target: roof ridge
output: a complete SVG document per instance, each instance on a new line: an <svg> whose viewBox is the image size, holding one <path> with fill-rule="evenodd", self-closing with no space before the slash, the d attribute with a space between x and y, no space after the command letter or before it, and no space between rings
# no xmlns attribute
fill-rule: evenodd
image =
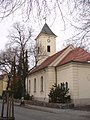
<svg viewBox="0 0 90 120"><path fill-rule="evenodd" d="M70 51L72 51L74 47L70 45L68 46L61 51L61 55L60 55L52 62L50 66L53 66L51 65L56 66L57 66L60 61L62 61L62 59L64 59Z"/></svg>
<svg viewBox="0 0 90 120"><path fill-rule="evenodd" d="M83 49L84 48L79 47L77 48L75 48L66 55L64 59L63 58L61 62L59 62L59 64L57 66L64 64L71 61L75 61L84 62L90 59L90 53ZM82 55L83 53L83 57Z"/></svg>

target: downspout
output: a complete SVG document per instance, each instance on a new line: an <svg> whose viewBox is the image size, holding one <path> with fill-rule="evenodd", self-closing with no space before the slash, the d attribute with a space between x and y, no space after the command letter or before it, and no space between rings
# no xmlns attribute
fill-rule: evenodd
<svg viewBox="0 0 90 120"><path fill-rule="evenodd" d="M45 95L44 100L46 100L46 69L44 69L45 75Z"/></svg>
<svg viewBox="0 0 90 120"><path fill-rule="evenodd" d="M29 88L28 79L28 75L26 79L27 79L27 93L29 93Z"/></svg>
<svg viewBox="0 0 90 120"><path fill-rule="evenodd" d="M57 86L57 68L55 66L55 83Z"/></svg>

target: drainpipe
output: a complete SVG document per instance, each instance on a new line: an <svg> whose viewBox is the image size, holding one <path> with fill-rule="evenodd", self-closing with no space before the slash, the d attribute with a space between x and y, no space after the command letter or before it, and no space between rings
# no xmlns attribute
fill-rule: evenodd
<svg viewBox="0 0 90 120"><path fill-rule="evenodd" d="M55 82L57 86L57 68L55 66Z"/></svg>
<svg viewBox="0 0 90 120"><path fill-rule="evenodd" d="M28 79L28 75L26 79L27 83L27 93L29 93L29 91L28 88L29 90L28 86L29 88Z"/></svg>
<svg viewBox="0 0 90 120"><path fill-rule="evenodd" d="M45 75L45 96L44 100L46 100L46 69L44 69Z"/></svg>

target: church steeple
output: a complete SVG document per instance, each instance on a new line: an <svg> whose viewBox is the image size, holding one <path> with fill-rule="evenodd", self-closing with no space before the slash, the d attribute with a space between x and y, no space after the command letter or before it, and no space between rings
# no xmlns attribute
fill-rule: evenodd
<svg viewBox="0 0 90 120"><path fill-rule="evenodd" d="M40 33L49 34L47 35L52 35L56 36L49 27L46 23L45 23Z"/></svg>
<svg viewBox="0 0 90 120"><path fill-rule="evenodd" d="M46 57L45 55L44 59L48 57L49 56L54 55L52 54L56 53L56 37L57 37L52 31L46 23L45 23L43 27L38 35L35 40L36 40L37 43L41 45L39 46L43 46L43 47L46 52Z"/></svg>
<svg viewBox="0 0 90 120"><path fill-rule="evenodd" d="M57 37L52 31L46 23L45 23L41 31L37 37L36 38L36 39L42 34L52 35L56 37Z"/></svg>

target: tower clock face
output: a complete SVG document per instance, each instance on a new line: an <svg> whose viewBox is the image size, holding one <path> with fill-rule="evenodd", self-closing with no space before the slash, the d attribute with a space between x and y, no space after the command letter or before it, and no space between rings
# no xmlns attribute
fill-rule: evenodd
<svg viewBox="0 0 90 120"><path fill-rule="evenodd" d="M47 39L48 44L50 41L50 39Z"/></svg>

